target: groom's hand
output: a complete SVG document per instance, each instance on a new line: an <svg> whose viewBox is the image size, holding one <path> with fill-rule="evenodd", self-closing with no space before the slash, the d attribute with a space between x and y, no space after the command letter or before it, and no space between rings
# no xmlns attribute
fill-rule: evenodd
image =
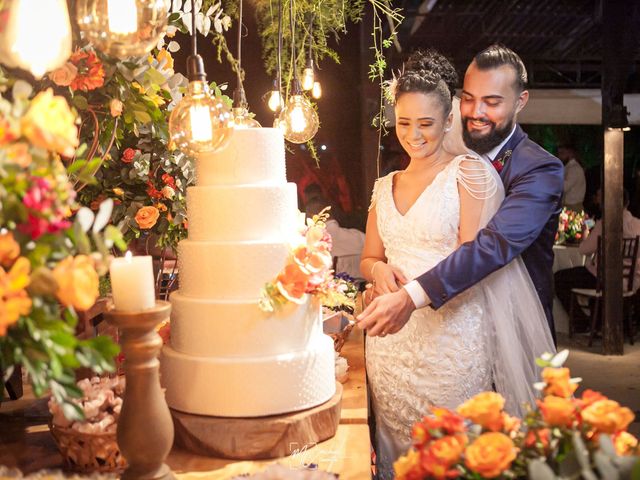
<svg viewBox="0 0 640 480"><path fill-rule="evenodd" d="M397 291L376 297L371 303L357 318L359 328L367 330L367 335L372 336L384 336L398 332L407 322L411 314L416 308L408 293L403 287Z"/></svg>

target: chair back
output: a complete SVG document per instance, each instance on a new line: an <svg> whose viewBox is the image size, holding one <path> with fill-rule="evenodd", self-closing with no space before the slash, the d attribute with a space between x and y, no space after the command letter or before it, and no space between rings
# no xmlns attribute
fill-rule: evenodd
<svg viewBox="0 0 640 480"><path fill-rule="evenodd" d="M633 282L636 269L636 265L639 246L640 236L629 238L623 238L622 252L623 270L623 291L633 291ZM603 264L601 260L602 256L602 238L600 235L597 240L597 247L595 261L597 268L597 272L596 291L602 291L604 275Z"/></svg>

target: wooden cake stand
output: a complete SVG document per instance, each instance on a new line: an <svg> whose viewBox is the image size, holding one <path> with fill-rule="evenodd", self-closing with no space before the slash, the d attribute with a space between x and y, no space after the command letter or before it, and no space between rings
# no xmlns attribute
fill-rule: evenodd
<svg viewBox="0 0 640 480"><path fill-rule="evenodd" d="M297 412L257 418L236 418L195 415L170 409L174 425L176 444L198 455L210 456L242 460L271 459L290 455L315 445L334 436L338 427L341 409L342 385L336 381L336 392L332 398L323 404L313 408Z"/></svg>

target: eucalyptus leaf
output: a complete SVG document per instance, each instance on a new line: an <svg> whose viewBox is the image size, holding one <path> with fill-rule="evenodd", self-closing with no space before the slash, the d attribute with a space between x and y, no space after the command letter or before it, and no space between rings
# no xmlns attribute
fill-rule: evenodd
<svg viewBox="0 0 640 480"><path fill-rule="evenodd" d="M594 462L599 472L601 477L610 480L619 480L620 477L617 468L613 464L609 456L603 452L599 450L594 453Z"/></svg>
<svg viewBox="0 0 640 480"><path fill-rule="evenodd" d="M527 467L528 473L528 477L533 480L556 480L557 477L553 471L545 461L541 459L534 459L529 462Z"/></svg>
<svg viewBox="0 0 640 480"><path fill-rule="evenodd" d="M599 437L599 442L600 450L605 454L611 458L615 458L617 455L611 436L602 433Z"/></svg>

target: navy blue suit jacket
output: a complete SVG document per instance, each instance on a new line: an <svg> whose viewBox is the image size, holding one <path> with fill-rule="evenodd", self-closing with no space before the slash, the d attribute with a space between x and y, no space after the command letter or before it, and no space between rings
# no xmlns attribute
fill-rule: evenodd
<svg viewBox="0 0 640 480"><path fill-rule="evenodd" d="M449 300L521 255L539 296L552 332L555 337L552 313L553 291L553 245L557 229L563 190L563 164L529 138L518 125L515 131L498 156L511 149L513 154L505 163L500 175L505 188L505 199L495 215L484 229L480 230L474 240L463 244L454 252L430 270L416 278L432 302L432 307L437 309Z"/></svg>

